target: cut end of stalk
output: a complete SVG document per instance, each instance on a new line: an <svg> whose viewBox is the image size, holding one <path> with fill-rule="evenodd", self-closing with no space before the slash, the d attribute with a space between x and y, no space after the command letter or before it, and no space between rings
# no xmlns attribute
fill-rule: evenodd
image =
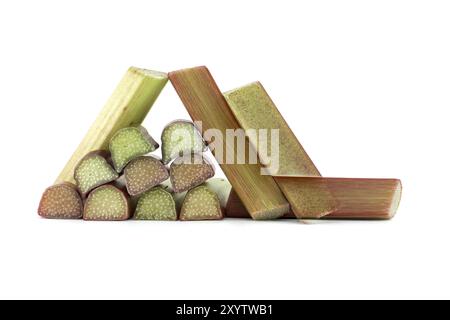
<svg viewBox="0 0 450 320"><path fill-rule="evenodd" d="M147 191L163 182L169 178L169 172L165 165L157 158L150 156L143 156L133 160L125 167L124 174L128 193L132 196L137 196Z"/></svg>
<svg viewBox="0 0 450 320"><path fill-rule="evenodd" d="M199 154L192 154L187 157L179 157L173 161L170 167L170 179L174 193L178 193L186 191L201 184L215 175L214 165L204 156Z"/></svg>
<svg viewBox="0 0 450 320"><path fill-rule="evenodd" d="M111 221L122 221L130 218L130 208L129 199L123 191L112 185L104 185L92 191L87 198L84 209L83 219L86 220Z"/></svg>
<svg viewBox="0 0 450 320"><path fill-rule="evenodd" d="M397 211L400 204L402 193L402 185L400 180L396 180L396 185L394 188L391 205L388 210L387 213L386 219L392 219L395 215Z"/></svg>
<svg viewBox="0 0 450 320"><path fill-rule="evenodd" d="M193 122L186 120L177 120L170 123L165 127L161 136L162 150L162 159L165 164L167 164L172 160L176 158L187 154L203 152L206 148L204 141L200 132L195 126Z"/></svg>
<svg viewBox="0 0 450 320"><path fill-rule="evenodd" d="M182 206L180 215L180 219L185 221L190 220L218 220L223 219L223 214L221 208L219 199L216 193L212 191L204 185L202 185L190 190L188 193L187 193Z"/></svg>
<svg viewBox="0 0 450 320"><path fill-rule="evenodd" d="M177 213L175 201L171 193L167 191L161 187L155 187L142 195L138 201L135 213L134 218L138 220L177 220Z"/></svg>
<svg viewBox="0 0 450 320"><path fill-rule="evenodd" d="M111 154L114 167L119 174L129 162L134 159L154 151L159 147L158 143L152 138L144 127L141 126L137 127L129 127L119 130L111 139L109 147Z"/></svg>
<svg viewBox="0 0 450 320"><path fill-rule="evenodd" d="M162 72L158 71L145 69L141 68L134 67L130 67L129 70L129 71L146 77L150 77L154 79L164 80L166 81L168 80L167 75L167 73Z"/></svg>
<svg viewBox="0 0 450 320"><path fill-rule="evenodd" d="M118 174L107 161L108 153L104 152L91 152L82 159L75 169L74 178L81 193L85 195L90 191L101 185L106 184L115 180L118 178Z"/></svg>
<svg viewBox="0 0 450 320"><path fill-rule="evenodd" d="M78 192L76 186L70 183L61 183L48 188L43 194L39 204L38 213L42 218L57 219L79 219L82 217L83 209L83 205L80 194Z"/></svg>

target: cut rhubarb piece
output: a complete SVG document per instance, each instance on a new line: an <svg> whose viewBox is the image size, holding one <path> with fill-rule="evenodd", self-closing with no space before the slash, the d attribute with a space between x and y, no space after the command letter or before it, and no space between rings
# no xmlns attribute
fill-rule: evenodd
<svg viewBox="0 0 450 320"><path fill-rule="evenodd" d="M132 160L126 167L124 171L124 176L128 193L132 196L137 196L147 191L163 182L169 178L169 172L165 165L157 158L150 156L144 156Z"/></svg>
<svg viewBox="0 0 450 320"><path fill-rule="evenodd" d="M48 188L43 194L39 204L38 213L41 217L52 219L79 219L82 217L83 209L83 205L81 197L75 185L71 183L61 183Z"/></svg>
<svg viewBox="0 0 450 320"><path fill-rule="evenodd" d="M197 67L170 72L169 78L189 113L193 121L202 121L202 134L219 163L223 171L243 202L246 208L254 219L274 219L282 216L289 211L289 204L272 177L265 175L261 175L262 166L259 162L254 164L228 163L225 159L234 159L238 157L237 148L228 148L220 143L225 141L227 133L232 133L241 128L213 78L206 67ZM244 150L248 150L250 146L246 139Z"/></svg>
<svg viewBox="0 0 450 320"><path fill-rule="evenodd" d="M104 185L92 191L88 197L85 204L83 216L84 220L113 221L120 221L129 219L131 215L130 201L125 193L118 188L112 185Z"/></svg>
<svg viewBox="0 0 450 320"><path fill-rule="evenodd" d="M108 162L106 158L109 158L109 153L100 151L94 151L85 156L80 162L75 169L74 176L76 182L79 189L83 196L84 196L90 191L101 185L106 184L115 180L120 176L117 173Z"/></svg>
<svg viewBox="0 0 450 320"><path fill-rule="evenodd" d="M402 188L401 181L397 179L333 178L311 177L277 177L277 181L291 204L292 210L297 217L305 215L309 216L310 210L320 211L323 208L328 206L329 197L318 197L318 194L323 195L329 193L333 195L334 210L325 217L328 219L391 219L395 214L400 203Z"/></svg>
<svg viewBox="0 0 450 320"><path fill-rule="evenodd" d="M58 177L56 183L67 182L71 182L75 183L73 175L76 166L82 158L91 151L100 150L107 150L111 137L121 128L140 125L148 113L157 98L167 82L167 75L161 72L131 67L126 73L109 99L90 128L89 130Z"/></svg>
<svg viewBox="0 0 450 320"><path fill-rule="evenodd" d="M173 198L172 194L161 187L156 187L146 192L139 198L136 209L135 213L134 218L138 220L177 220L177 212L174 198Z"/></svg>
<svg viewBox="0 0 450 320"><path fill-rule="evenodd" d="M188 157L179 157L173 161L170 167L170 178L173 190L176 193L184 192L201 184L215 175L214 165L205 156L198 154L192 154Z"/></svg>
<svg viewBox="0 0 450 320"><path fill-rule="evenodd" d="M159 147L158 143L152 138L144 127L141 126L137 127L129 127L119 130L112 138L110 142L109 148L114 166L117 172L122 172L123 168L132 160L140 156L142 156L154 151Z"/></svg>
<svg viewBox="0 0 450 320"><path fill-rule="evenodd" d="M266 166L265 169L272 175L320 176L319 172L312 161L264 88L261 83L256 82L224 93L225 98L240 126L248 132L252 129L256 133L248 136L251 146L258 152L258 156ZM301 219L306 218L319 218L325 216L333 211L336 205L330 192L324 188L314 190L309 190L308 197L303 204L304 210L298 211L297 217ZM284 194L291 191L280 187ZM273 178L278 184L278 177Z"/></svg>
<svg viewBox="0 0 450 320"><path fill-rule="evenodd" d="M162 150L162 159L165 164L167 164L174 159L187 154L204 152L206 148L204 141L201 134L192 121L182 120L177 120L170 123L165 127L161 136Z"/></svg>
<svg viewBox="0 0 450 320"><path fill-rule="evenodd" d="M219 199L216 193L212 191L204 185L193 188L187 193L182 206L180 216L180 220L219 220L223 218L222 212Z"/></svg>

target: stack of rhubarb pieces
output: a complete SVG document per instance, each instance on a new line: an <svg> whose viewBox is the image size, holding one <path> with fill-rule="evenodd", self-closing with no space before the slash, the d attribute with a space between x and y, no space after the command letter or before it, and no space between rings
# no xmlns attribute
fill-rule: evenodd
<svg viewBox="0 0 450 320"><path fill-rule="evenodd" d="M401 198L401 182L396 179L321 178L320 173L278 110L261 83L256 82L222 94L206 66L172 72L168 74L136 68L130 68L54 184L43 193L38 210L39 215L45 218L115 221L131 219L144 220L217 220L226 217L262 220L284 218L313 219L391 219L395 214ZM141 124L169 78L194 122L186 120L176 120L168 124L161 134L161 147ZM205 153L209 148L229 180L213 178L215 171L214 165Z"/></svg>

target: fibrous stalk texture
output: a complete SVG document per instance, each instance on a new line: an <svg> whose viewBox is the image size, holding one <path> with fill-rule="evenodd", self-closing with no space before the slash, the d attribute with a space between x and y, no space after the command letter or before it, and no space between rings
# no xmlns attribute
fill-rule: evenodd
<svg viewBox="0 0 450 320"><path fill-rule="evenodd" d="M122 128L127 127L140 125L144 119L167 82L167 75L164 73L131 67L126 73L110 98L94 122L86 135L58 177L55 183L68 182L75 182L73 175L74 170L76 166L83 157L91 151L100 150L107 150L109 142L113 134Z"/></svg>
<svg viewBox="0 0 450 320"><path fill-rule="evenodd" d="M315 205L321 208L325 205L321 202L317 202L316 192L330 192L333 196L334 210L325 218L336 219L391 219L395 214L400 202L402 188L400 180L396 179L370 179L338 178L306 177L279 177L279 184L291 204L292 209L296 216L300 215L304 212L313 209Z"/></svg>
<svg viewBox="0 0 450 320"><path fill-rule="evenodd" d="M206 67L198 67L169 73L169 78L193 120L202 122L202 133L208 144L212 142L213 137L205 137L204 133L210 129L220 132L224 140L227 134L227 129L234 130L241 128L231 111L227 103L214 80ZM223 157L219 163L223 171L234 188L239 195L253 219L271 219L280 217L289 211L289 204L272 177L265 175L261 175L261 163L252 164L247 162L246 164L230 163L223 160L228 158L236 159L237 153L236 148L223 148L221 153ZM249 142L245 140L245 150L249 150ZM218 159L218 153L214 148L213 153Z"/></svg>
<svg viewBox="0 0 450 320"><path fill-rule="evenodd" d="M224 93L225 98L238 122L246 130L254 130L255 134L247 136L254 149L258 151L258 155L271 175L320 176L319 172L312 161L262 85L259 81ZM297 212L297 218L319 218L325 216L333 211L336 204L331 193L324 188L312 190L310 185L308 197L303 204L303 210ZM281 189L285 194L286 187ZM278 177L274 180L278 183Z"/></svg>

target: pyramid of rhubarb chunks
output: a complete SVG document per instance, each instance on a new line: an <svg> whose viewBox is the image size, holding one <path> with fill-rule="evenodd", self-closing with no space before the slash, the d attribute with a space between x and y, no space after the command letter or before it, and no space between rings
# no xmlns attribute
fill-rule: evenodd
<svg viewBox="0 0 450 320"><path fill-rule="evenodd" d="M360 179L323 177L260 82L256 82L222 93L207 68L203 66L166 73L136 68L130 68L54 184L43 192L37 212L41 217L51 219L78 219L103 221L142 220L193 220L218 220L224 217L249 218L260 220L283 218L314 219L391 219L395 214L401 198L402 186L399 179ZM141 124L169 79L193 120L175 120L166 125L161 134L161 146ZM227 159L219 163L227 179L214 179L215 167L206 154L209 148L217 159ZM229 131L247 133L237 146L228 147ZM248 151L250 160L243 163L239 161ZM250 150L255 151L252 162ZM221 147L225 154L217 154ZM238 160L237 165L228 159Z"/></svg>

